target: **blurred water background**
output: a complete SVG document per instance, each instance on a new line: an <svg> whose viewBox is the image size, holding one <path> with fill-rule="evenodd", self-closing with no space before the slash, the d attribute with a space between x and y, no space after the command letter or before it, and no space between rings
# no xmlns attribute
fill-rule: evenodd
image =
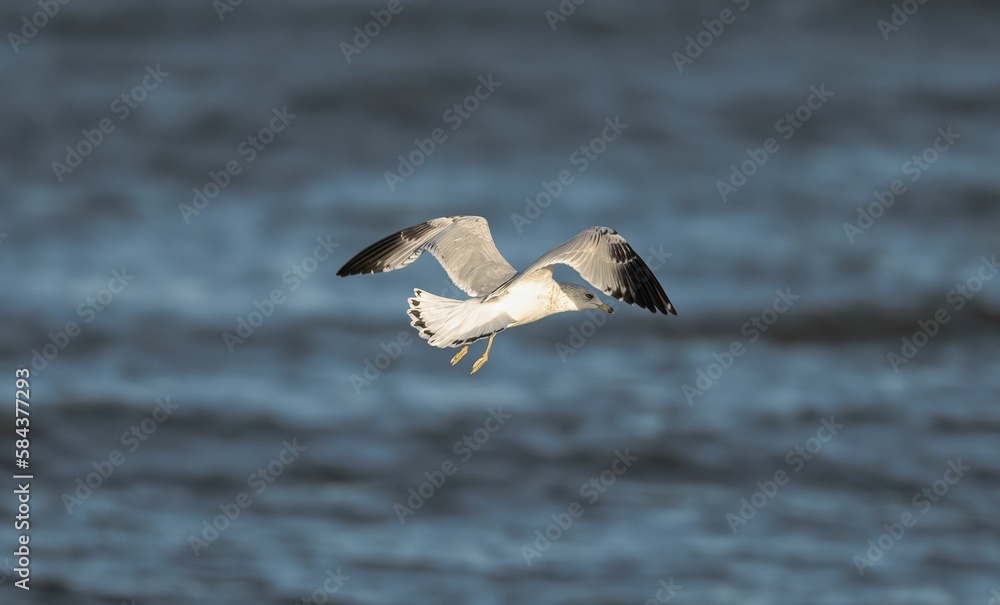
<svg viewBox="0 0 1000 605"><path fill-rule="evenodd" d="M994 263L1000 250L1000 77L996 3L741 0L736 2L418 2L66 3L45 20L36 2L9 2L0 9L9 46L2 51L0 264L3 277L0 365L11 397L17 365L32 369L31 592L16 589L13 480L0 499L3 603L647 603L995 603L1000 587L999 290ZM665 318L619 303L612 318L565 314L500 335L482 372L466 375L482 344L458 368L447 365L454 351L429 348L409 327L405 300L414 286L449 296L446 275L429 256L399 273L340 280L334 273L349 256L384 235L432 217L474 213L489 218L500 251L518 267L590 225L608 225L623 233L656 271L680 314ZM5 468L13 468L13 411L0 417ZM46 22L32 37L22 17ZM420 164L410 173L397 156Z"/></svg>

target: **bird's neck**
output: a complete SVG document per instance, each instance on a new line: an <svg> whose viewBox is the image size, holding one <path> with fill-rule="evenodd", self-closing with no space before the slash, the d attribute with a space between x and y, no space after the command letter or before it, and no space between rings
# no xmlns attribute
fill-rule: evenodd
<svg viewBox="0 0 1000 605"><path fill-rule="evenodd" d="M560 312L575 311L579 309L575 301L570 298L562 286L565 285L573 285L560 282L553 281L552 293L550 303L556 313Z"/></svg>

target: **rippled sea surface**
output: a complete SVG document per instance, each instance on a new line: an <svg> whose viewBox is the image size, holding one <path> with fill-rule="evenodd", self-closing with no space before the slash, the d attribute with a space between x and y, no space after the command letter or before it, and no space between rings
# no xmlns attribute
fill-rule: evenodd
<svg viewBox="0 0 1000 605"><path fill-rule="evenodd" d="M0 603L649 603L984 604L1000 600L1000 276L1000 118L996 3L751 0L699 3L413 2L139 2L68 3L46 20L31 1L3 5L2 114L0 245L2 288L0 459L14 473L14 369L31 368L30 593L16 587L16 481L7 478L0 502ZM609 225L624 235L655 270L679 313L668 318L615 302L615 316L558 315L499 336L482 371L467 375L482 343L456 368L447 364L454 351L430 348L409 327L405 300L414 287L454 297L445 272L429 256L398 273L340 279L335 272L355 251L400 228L452 213L485 216L506 258L519 267L590 225Z"/></svg>

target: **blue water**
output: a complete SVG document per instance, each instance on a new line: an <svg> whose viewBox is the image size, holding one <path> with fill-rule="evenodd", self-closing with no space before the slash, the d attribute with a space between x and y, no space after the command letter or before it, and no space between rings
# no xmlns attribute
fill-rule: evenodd
<svg viewBox="0 0 1000 605"><path fill-rule="evenodd" d="M13 479L0 502L0 589L3 603L609 603L856 603L987 604L1000 588L1000 374L1000 282L993 264L1000 254L1000 122L995 3L926 3L892 30L893 3L764 1L667 4L586 2L550 27L558 3L407 3L348 64L343 50L387 3L242 3L219 18L208 1L143 6L117 1L65 5L24 44L0 53L3 121L0 368L12 395L16 366L31 367L31 592L16 589ZM560 315L500 335L483 370L467 376L482 343L456 368L447 364L454 351L429 348L409 327L405 300L414 287L455 297L444 271L428 257L396 273L340 279L336 269L367 244L406 226L453 213L486 216L501 252L518 267L592 224L620 231L654 269L680 314L664 318L617 302L615 316ZM39 6L21 1L0 8L6 31L18 32ZM13 466L14 419L0 414L3 454ZM606 119L624 125L611 141ZM412 175L397 156L416 158Z"/></svg>

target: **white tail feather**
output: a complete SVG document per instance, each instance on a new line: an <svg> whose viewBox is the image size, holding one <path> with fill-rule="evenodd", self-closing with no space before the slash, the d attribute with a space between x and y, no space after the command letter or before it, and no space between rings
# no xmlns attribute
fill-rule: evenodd
<svg viewBox="0 0 1000 605"><path fill-rule="evenodd" d="M483 303L481 297L467 300L455 300L434 295L415 288L413 298L408 299L411 324L430 345L442 348L461 346L503 330L513 321L506 313L497 311L496 306L488 303Z"/></svg>

